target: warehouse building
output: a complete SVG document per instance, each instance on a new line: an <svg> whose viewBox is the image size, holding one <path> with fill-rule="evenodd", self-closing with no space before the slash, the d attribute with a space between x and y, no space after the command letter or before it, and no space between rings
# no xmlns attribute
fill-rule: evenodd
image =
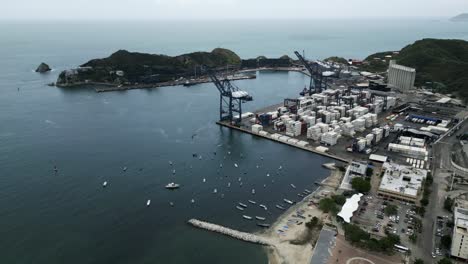
<svg viewBox="0 0 468 264"><path fill-rule="evenodd" d="M408 67L396 64L394 60L390 61L388 76L388 83L390 86L404 90L408 90L413 88L415 80L416 72L417 71L413 68Z"/></svg>
<svg viewBox="0 0 468 264"><path fill-rule="evenodd" d="M454 208L454 224L452 240L451 253L452 256L463 259L468 259L468 210L463 209L458 207Z"/></svg>
<svg viewBox="0 0 468 264"><path fill-rule="evenodd" d="M383 164L383 168L385 171L378 191L378 195L385 198L388 198L411 203L416 203L423 186L423 182L427 175L427 170L412 167L393 163L387 162Z"/></svg>

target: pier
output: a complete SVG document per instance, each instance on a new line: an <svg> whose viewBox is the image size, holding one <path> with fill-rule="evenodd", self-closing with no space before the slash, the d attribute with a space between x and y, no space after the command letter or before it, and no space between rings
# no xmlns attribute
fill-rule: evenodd
<svg viewBox="0 0 468 264"><path fill-rule="evenodd" d="M272 242L265 238L249 233L239 231L228 228L218 225L207 222L202 221L195 219L191 219L187 222L195 227L218 233L247 242L263 245L272 245Z"/></svg>
<svg viewBox="0 0 468 264"><path fill-rule="evenodd" d="M284 144L303 150L317 154L342 162L347 163L351 162L351 160L324 152L316 150L316 149L310 146L300 146L291 143L278 140L267 135L263 135L255 133L254 133L250 130L240 127L232 125L226 122L224 122L218 121L217 124L221 126L227 127L235 130L250 134L254 136L255 136L267 139L280 143Z"/></svg>

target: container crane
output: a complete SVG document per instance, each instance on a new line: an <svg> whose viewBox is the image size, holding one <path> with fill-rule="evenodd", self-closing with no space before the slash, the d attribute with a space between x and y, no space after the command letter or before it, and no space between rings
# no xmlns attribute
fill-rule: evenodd
<svg viewBox="0 0 468 264"><path fill-rule="evenodd" d="M316 63L310 65L305 59L299 52L295 51L294 53L305 67L309 73L310 75L310 82L308 92L309 96L315 93L320 93L322 90L322 83L323 77L322 73L319 69L319 65ZM306 92L305 91L300 94L305 96Z"/></svg>
<svg viewBox="0 0 468 264"><path fill-rule="evenodd" d="M242 103L253 100L252 96L251 96L245 91L240 90L240 89L229 81L227 77L221 80L211 69L205 67L206 70L212 82L213 82L220 93L220 104L219 108L220 114L220 121L224 121L228 120L232 124L239 125L241 121L242 117Z"/></svg>

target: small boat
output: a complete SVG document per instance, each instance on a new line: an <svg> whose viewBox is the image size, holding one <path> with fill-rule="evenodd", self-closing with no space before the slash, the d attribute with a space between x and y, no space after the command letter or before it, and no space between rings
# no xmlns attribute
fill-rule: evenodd
<svg viewBox="0 0 468 264"><path fill-rule="evenodd" d="M221 196L222 199L224 199L224 193L222 193Z"/></svg>
<svg viewBox="0 0 468 264"><path fill-rule="evenodd" d="M237 169L238 165L236 162L234 165Z"/></svg>
<svg viewBox="0 0 468 264"><path fill-rule="evenodd" d="M294 202L290 200L286 199L283 199L283 201L287 203L292 205L293 203L294 205Z"/></svg>
<svg viewBox="0 0 468 264"><path fill-rule="evenodd" d="M270 224L262 223L257 223L257 227L258 226L265 228L269 228L270 226Z"/></svg>
<svg viewBox="0 0 468 264"><path fill-rule="evenodd" d="M254 217L258 220L262 220L263 221L267 218L264 217L256 216Z"/></svg>
<svg viewBox="0 0 468 264"><path fill-rule="evenodd" d="M265 209L266 211L267 209L267 207L265 205L261 204L259 206Z"/></svg>
<svg viewBox="0 0 468 264"><path fill-rule="evenodd" d="M104 181L103 183L103 187L106 187L107 185L107 181Z"/></svg>
<svg viewBox="0 0 468 264"><path fill-rule="evenodd" d="M229 183L228 181L227 187L229 188L231 185L230 181Z"/></svg>
<svg viewBox="0 0 468 264"><path fill-rule="evenodd" d="M237 209L243 211L244 211L244 208L239 206L236 206Z"/></svg>
<svg viewBox="0 0 468 264"><path fill-rule="evenodd" d="M169 183L164 187L167 189L176 189L180 187L180 185L173 182Z"/></svg>
<svg viewBox="0 0 468 264"><path fill-rule="evenodd" d="M217 193L217 189L215 188L213 191L213 193Z"/></svg>
<svg viewBox="0 0 468 264"><path fill-rule="evenodd" d="M220 168L224 167L222 166L224 165L220 164Z"/></svg>
<svg viewBox="0 0 468 264"><path fill-rule="evenodd" d="M176 172L176 170L174 168L172 172L174 175Z"/></svg>
<svg viewBox="0 0 468 264"><path fill-rule="evenodd" d="M241 182L241 177L240 178L239 176L238 181Z"/></svg>
<svg viewBox="0 0 468 264"><path fill-rule="evenodd" d="M254 194L255 194L255 189L252 189L251 193Z"/></svg>
<svg viewBox="0 0 468 264"><path fill-rule="evenodd" d="M260 157L261 160L263 160L263 157Z"/></svg>
<svg viewBox="0 0 468 264"><path fill-rule="evenodd" d="M228 151L228 155L232 154L230 153L232 152Z"/></svg>
<svg viewBox="0 0 468 264"><path fill-rule="evenodd" d="M300 197L304 197L304 195L300 193L296 194Z"/></svg>
<svg viewBox="0 0 468 264"><path fill-rule="evenodd" d="M243 184L244 183L240 182L239 186L242 186Z"/></svg>
<svg viewBox="0 0 468 264"><path fill-rule="evenodd" d="M252 200L248 200L248 202L252 204L256 204L256 202Z"/></svg>
<svg viewBox="0 0 468 264"><path fill-rule="evenodd" d="M266 184L264 184L263 187L266 188Z"/></svg>
<svg viewBox="0 0 468 264"><path fill-rule="evenodd" d="M203 159L202 158L201 154L199 157L199 160Z"/></svg>
<svg viewBox="0 0 468 264"><path fill-rule="evenodd" d="M245 219L250 220L254 219L250 216L244 215L242 217Z"/></svg>
<svg viewBox="0 0 468 264"><path fill-rule="evenodd" d="M281 165L278 169L278 170L282 170L282 166Z"/></svg>
<svg viewBox="0 0 468 264"><path fill-rule="evenodd" d="M195 201L194 199L191 199L191 202L192 204L196 202Z"/></svg>
<svg viewBox="0 0 468 264"><path fill-rule="evenodd" d="M240 202L238 203L240 207L241 206L245 208L247 208L247 205L243 203Z"/></svg>
<svg viewBox="0 0 468 264"><path fill-rule="evenodd" d="M279 205L276 205L276 208L283 210L285 210L285 208Z"/></svg>
<svg viewBox="0 0 468 264"><path fill-rule="evenodd" d="M265 175L268 177L271 175L268 173Z"/></svg>
<svg viewBox="0 0 468 264"><path fill-rule="evenodd" d="M172 167L173 163L172 160L171 162L170 160L169 163Z"/></svg>
<svg viewBox="0 0 468 264"><path fill-rule="evenodd" d="M126 171L127 169L127 167L123 167L123 171Z"/></svg>
<svg viewBox="0 0 468 264"><path fill-rule="evenodd" d="M296 186L294 184L290 184L291 187L295 189L296 189Z"/></svg>
<svg viewBox="0 0 468 264"><path fill-rule="evenodd" d="M172 208L174 205L174 204L175 203L171 202L169 203Z"/></svg>
<svg viewBox="0 0 468 264"><path fill-rule="evenodd" d="M148 206L146 207L150 206L151 200L147 200L146 206Z"/></svg>
<svg viewBox="0 0 468 264"><path fill-rule="evenodd" d="M259 165L256 165L257 170L259 167Z"/></svg>
<svg viewBox="0 0 468 264"><path fill-rule="evenodd" d="M312 192L307 189L304 190L304 191L309 194Z"/></svg>
<svg viewBox="0 0 468 264"><path fill-rule="evenodd" d="M203 182L206 182L206 178L203 178Z"/></svg>

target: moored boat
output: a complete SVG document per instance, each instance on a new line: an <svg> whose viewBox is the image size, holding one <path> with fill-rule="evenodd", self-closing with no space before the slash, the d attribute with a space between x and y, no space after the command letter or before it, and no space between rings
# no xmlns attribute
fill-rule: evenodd
<svg viewBox="0 0 468 264"><path fill-rule="evenodd" d="M236 207L237 209L243 211L245 209L243 207L237 206Z"/></svg>
<svg viewBox="0 0 468 264"><path fill-rule="evenodd" d="M267 218L264 217L256 216L254 217L258 220L262 220L263 221Z"/></svg>
<svg viewBox="0 0 468 264"><path fill-rule="evenodd" d="M293 203L294 205L294 202L290 200L286 199L283 199L283 201L287 203L292 205Z"/></svg>
<svg viewBox="0 0 468 264"><path fill-rule="evenodd" d="M245 219L250 220L254 219L250 216L244 215L242 217Z"/></svg>
<svg viewBox="0 0 468 264"><path fill-rule="evenodd" d="M180 187L180 185L173 182L169 183L164 187L167 189L176 189Z"/></svg>
<svg viewBox="0 0 468 264"><path fill-rule="evenodd" d="M248 202L252 204L256 204L256 202L252 200L248 200Z"/></svg>
<svg viewBox="0 0 468 264"><path fill-rule="evenodd" d="M243 203L239 202L238 204L243 207L246 208L247 208L247 205Z"/></svg>
<svg viewBox="0 0 468 264"><path fill-rule="evenodd" d="M285 208L279 205L276 205L276 208L283 210L285 210Z"/></svg>
<svg viewBox="0 0 468 264"><path fill-rule="evenodd" d="M258 226L265 228L269 228L270 226L270 224L262 223L257 223L257 227Z"/></svg>

